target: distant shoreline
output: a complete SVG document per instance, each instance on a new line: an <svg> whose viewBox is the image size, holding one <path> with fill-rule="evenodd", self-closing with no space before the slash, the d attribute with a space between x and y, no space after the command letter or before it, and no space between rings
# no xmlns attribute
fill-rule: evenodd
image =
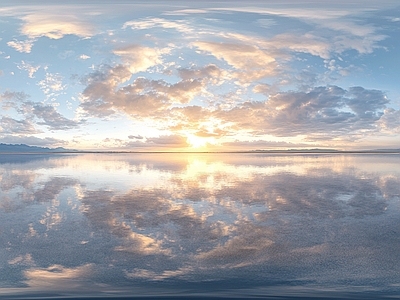
<svg viewBox="0 0 400 300"><path fill-rule="evenodd" d="M329 151L319 150L315 151L309 150L271 150L237 151L61 151L25 152L0 152L0 155L33 155L56 154L400 154L400 149L398 150L376 150L354 151L341 151L337 150Z"/></svg>

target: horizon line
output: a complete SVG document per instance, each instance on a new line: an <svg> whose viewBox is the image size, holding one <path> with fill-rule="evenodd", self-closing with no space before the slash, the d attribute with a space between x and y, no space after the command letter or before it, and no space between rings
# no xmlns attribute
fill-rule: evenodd
<svg viewBox="0 0 400 300"><path fill-rule="evenodd" d="M400 148L398 149L384 149L362 150L337 150L333 149L329 150L310 149L296 150L298 149L276 150L250 150L228 151L147 151L103 150L87 150L53 151L48 151L22 152L17 151L7 152L0 152L0 154L92 154L142 154L158 154L166 153L177 154L181 153L184 154L221 154L225 153L240 154L255 154L270 153L274 154L278 153L299 154L347 154L345 153L352 154L362 153L373 154L381 154L388 153L400 154Z"/></svg>

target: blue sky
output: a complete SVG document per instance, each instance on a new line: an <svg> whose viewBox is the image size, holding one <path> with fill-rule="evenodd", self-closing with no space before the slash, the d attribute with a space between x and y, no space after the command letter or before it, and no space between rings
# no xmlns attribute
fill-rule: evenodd
<svg viewBox="0 0 400 300"><path fill-rule="evenodd" d="M294 1L245 1L198 2L181 1L121 1L116 4L108 0L85 3L48 1L8 2L0 5L0 142L94 150L196 150L237 150L303 148L334 148L346 150L400 147L400 91L397 67L400 63L400 6L397 1Z"/></svg>

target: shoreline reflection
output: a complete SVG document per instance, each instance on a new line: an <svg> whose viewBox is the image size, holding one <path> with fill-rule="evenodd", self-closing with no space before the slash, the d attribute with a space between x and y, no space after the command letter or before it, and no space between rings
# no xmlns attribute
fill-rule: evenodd
<svg viewBox="0 0 400 300"><path fill-rule="evenodd" d="M132 295L178 295L185 292L219 295L247 291L273 296L292 291L296 293L353 292L395 293L399 291L400 271L398 248L400 237L398 226L400 219L400 157L376 154L373 158L360 155L313 155L271 156L259 154L240 154L228 156L217 154L172 154L168 156L156 154L81 154L54 156L8 161L4 155L0 163L0 246L1 257L0 294L26 295L38 292L48 295L53 293L85 295L115 296Z"/></svg>

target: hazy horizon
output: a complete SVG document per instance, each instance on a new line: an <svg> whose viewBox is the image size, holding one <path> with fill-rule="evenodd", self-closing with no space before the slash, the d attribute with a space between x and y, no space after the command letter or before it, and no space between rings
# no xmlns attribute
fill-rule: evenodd
<svg viewBox="0 0 400 300"><path fill-rule="evenodd" d="M48 147L34 146L23 144L4 144L0 143L0 153L3 154L15 154L22 153L20 154L51 153L82 153L86 152L101 153L264 153L305 153L312 153L316 154L321 153L399 153L400 148L385 148L363 149L364 150L356 149L346 150L330 148L303 148L259 149L242 149L238 150L210 149L198 149L194 148L186 150L162 149L144 150L146 149L71 149L60 147ZM29 148L34 148L30 153ZM21 151L26 148L27 152ZM6 148L1 148L3 144ZM43 148L43 152L39 151Z"/></svg>

